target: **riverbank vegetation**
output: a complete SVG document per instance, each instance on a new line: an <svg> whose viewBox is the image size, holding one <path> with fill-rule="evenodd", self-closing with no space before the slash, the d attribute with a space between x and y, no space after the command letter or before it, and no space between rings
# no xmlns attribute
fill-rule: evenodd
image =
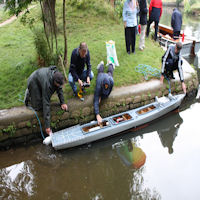
<svg viewBox="0 0 200 200"><path fill-rule="evenodd" d="M71 53L73 49L77 47L81 41L87 42L91 56L92 69L95 75L94 79L91 83L91 87L87 90L87 94L93 94L96 80L97 71L96 66L102 59L106 64L106 49L105 42L109 40L114 40L116 43L117 54L120 66L115 68L114 75L115 87L117 87L139 83L144 81L144 77L135 71L135 67L140 64L145 64L160 69L161 59L163 52L158 43L156 43L150 39L146 39L146 47L143 52L138 50L139 39L139 35L137 35L136 49L136 54L127 55L125 48L124 31L122 20L117 17L112 7L106 3L102 4L102 1L88 0L81 4L82 1L71 0L71 4L67 4L66 13L66 19L67 41L68 51L67 58L68 62L66 70L68 74ZM0 70L0 109L23 105L22 102L18 101L20 93L23 97L27 82L27 79L32 72L37 69L40 62L35 44L36 33L28 26L24 26L19 20L24 18L20 16L17 20L10 24L0 28L0 61L1 65ZM64 50L62 46L63 42L62 13L62 0L57 0L56 5L56 14L58 30L57 34L59 50L62 54ZM30 13L26 20L34 23L35 30L40 31L42 28L40 6L38 5L29 11ZM68 83L64 87L64 94L66 99L73 98L72 91ZM54 101L58 97L53 97ZM61 71L63 68L59 67Z"/></svg>

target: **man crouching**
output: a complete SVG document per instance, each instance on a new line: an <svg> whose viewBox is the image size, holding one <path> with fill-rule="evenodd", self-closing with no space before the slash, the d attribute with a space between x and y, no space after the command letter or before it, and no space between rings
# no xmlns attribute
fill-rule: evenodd
<svg viewBox="0 0 200 200"><path fill-rule="evenodd" d="M43 110L43 115L45 123L46 131L48 135L52 132L50 126L50 99L54 92L56 91L60 101L61 107L64 111L68 109L67 104L64 103L64 100L62 86L64 83L64 78L62 74L62 73L57 70L56 66L51 66L47 68L41 68L33 72L28 79L27 90L26 88L25 97L25 105L28 106L29 102L34 110L39 111L39 110Z"/></svg>
<svg viewBox="0 0 200 200"><path fill-rule="evenodd" d="M175 79L173 73L174 70L178 70L179 75L182 87L183 90L186 95L186 87L184 81L182 66L182 62L181 52L180 52L182 48L182 44L181 42L177 42L176 45L171 44L168 48L164 55L163 54L162 61L162 65L160 82L163 83L164 77L168 79Z"/></svg>

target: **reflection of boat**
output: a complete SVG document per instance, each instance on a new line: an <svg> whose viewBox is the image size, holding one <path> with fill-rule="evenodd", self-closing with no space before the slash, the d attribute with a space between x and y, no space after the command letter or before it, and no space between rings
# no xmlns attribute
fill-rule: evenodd
<svg viewBox="0 0 200 200"><path fill-rule="evenodd" d="M125 164L125 165L130 166L136 169L138 169L143 166L146 160L146 155L142 150L142 149L136 146L134 142L129 139L129 140L119 143L115 144L114 147L115 147L117 152L119 156Z"/></svg>
<svg viewBox="0 0 200 200"><path fill-rule="evenodd" d="M53 134L45 139L49 139L55 149L62 149L76 146L95 141L124 131L132 128L140 126L153 120L158 118L179 107L185 95L181 94L173 96L171 94L167 97L156 98L156 101L145 106L135 109L119 114L108 117L103 119L103 122L101 126L98 125L96 121L94 121L84 125L77 125L57 132Z"/></svg>
<svg viewBox="0 0 200 200"><path fill-rule="evenodd" d="M171 27L165 25L159 24L159 30L158 35L159 35L158 39L161 46L167 47L171 44L175 44L176 42L180 40L182 42L183 46L181 53L183 57L187 57L191 55L196 55L200 48L200 41L197 41L195 38L184 35L183 31L181 31L180 36L178 40L174 40L173 37L173 31Z"/></svg>

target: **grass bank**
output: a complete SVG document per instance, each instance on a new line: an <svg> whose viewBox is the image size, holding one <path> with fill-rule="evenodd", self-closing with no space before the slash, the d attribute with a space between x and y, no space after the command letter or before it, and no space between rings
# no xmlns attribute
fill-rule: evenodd
<svg viewBox="0 0 200 200"><path fill-rule="evenodd" d="M4 11L4 9L3 5L0 4L0 23L1 23L10 18L10 17L7 11Z"/></svg>
<svg viewBox="0 0 200 200"><path fill-rule="evenodd" d="M86 41L90 50L92 69L95 75L95 77L91 84L91 87L87 90L87 94L93 94L95 85L97 72L96 67L98 63L102 60L106 61L106 49L105 42L109 40L114 40L116 44L117 55L121 67L116 67L114 74L115 87L134 84L144 81L144 77L135 71L135 67L139 64L146 64L160 69L160 63L163 52L157 43L154 42L150 39L146 39L146 49L142 52L138 50L139 36L137 36L136 49L136 54L127 55L125 48L124 31L122 21L115 18L111 6L104 7L95 5L96 7L77 8L68 6L67 9L67 26L68 48L68 64L70 61L71 53L73 49L77 47L81 41ZM37 57L33 39L33 34L28 27L22 25L19 19L11 24L0 28L0 61L1 65L0 70L0 109L23 105L17 100L19 99L18 95L23 94L26 87L27 79L32 72L38 68L37 63ZM62 32L62 1L58 1L56 9L57 9L58 27L60 34L58 38L60 47L63 41L61 34ZM66 99L72 98L72 91L68 83L64 86L64 94ZM39 19L40 15L40 9L38 4L38 6L30 10L31 14ZM35 23L38 27L41 25L38 19ZM55 96L52 100L58 99Z"/></svg>

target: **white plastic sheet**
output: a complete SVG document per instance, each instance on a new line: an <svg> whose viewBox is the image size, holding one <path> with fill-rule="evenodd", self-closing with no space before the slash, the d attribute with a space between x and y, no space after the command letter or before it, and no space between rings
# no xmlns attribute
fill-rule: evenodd
<svg viewBox="0 0 200 200"><path fill-rule="evenodd" d="M118 62L116 50L115 46L115 42L111 40L107 42L106 43L107 57L107 63L108 65L111 61L115 66L119 66L119 62Z"/></svg>

